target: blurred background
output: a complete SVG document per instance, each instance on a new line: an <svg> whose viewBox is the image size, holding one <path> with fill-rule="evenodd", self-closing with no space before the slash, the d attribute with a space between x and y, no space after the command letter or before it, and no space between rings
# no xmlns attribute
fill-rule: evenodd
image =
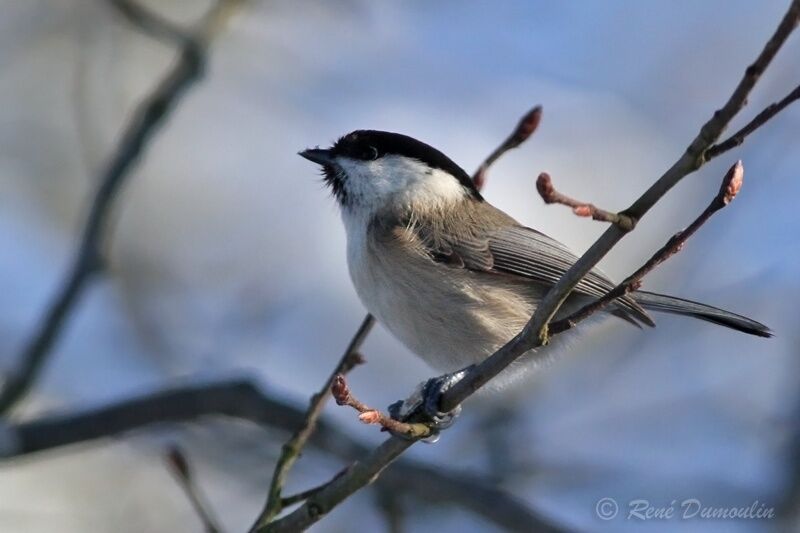
<svg viewBox="0 0 800 533"><path fill-rule="evenodd" d="M365 313L347 277L344 232L334 203L314 167L295 153L362 127L404 132L440 148L470 173L511 130L523 112L542 103L545 115L536 136L492 167L484 194L494 205L581 252L603 232L604 225L573 216L568 209L544 206L533 185L538 172L548 171L559 190L613 210L625 207L674 162L715 108L724 102L787 8L788 1L535 2L295 2L245 2L210 46L207 76L189 91L151 145L119 196L109 243L109 271L85 293L32 394L14 415L15 421L92 407L173 385L242 376L252 378L273 396L302 407L327 377ZM640 331L615 321L593 331L521 388L470 402L461 420L434 446L416 445L405 455L417 461L481 476L563 527L583 531L768 531L780 527L777 520L628 520L628 503L641 498L663 508L692 498L715 507L785 506L795 485L800 285L800 178L800 106L794 106L752 136L742 148L722 156L679 184L600 265L611 276L621 279L703 209L736 158L745 161L745 186L734 204L709 222L681 253L646 279L645 288L698 300L751 316L775 330L773 339L756 338L696 321L661 315L655 330ZM94 187L130 113L175 60L175 50L138 31L102 0L1 0L0 10L0 371L10 371L70 264ZM191 460L199 484L226 531L244 531L259 513L284 433L217 418L150 429L0 463L0 531L201 531L201 524L163 461L164 447L177 442ZM432 371L378 326L363 347L368 363L352 372L348 381L361 400L380 407L404 397ZM463 507L434 505L407 494L397 498L406 531L483 531L498 527ZM737 128L800 82L800 36L792 36L732 127ZM367 532L388 528L374 489L366 488L313 528L317 531L353 531L353 516ZM344 467L343 460L309 449L290 476L289 493L324 481ZM329 405L324 413L338 428L367 445L381 442L383 434L358 422L353 411ZM209 7L207 1L143 2L174 21L190 25ZM610 521L598 518L596 503L613 497L621 512Z"/></svg>

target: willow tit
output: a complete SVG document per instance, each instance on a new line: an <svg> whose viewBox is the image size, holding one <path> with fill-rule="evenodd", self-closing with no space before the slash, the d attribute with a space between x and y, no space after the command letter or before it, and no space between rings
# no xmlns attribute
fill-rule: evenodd
<svg viewBox="0 0 800 533"><path fill-rule="evenodd" d="M546 292L578 258L567 247L540 232L524 226L483 199L467 173L443 153L409 136L382 131L360 130L341 137L330 149L307 149L298 155L322 166L324 177L339 204L347 236L347 260L352 281L363 304L397 339L439 371L451 372L482 361L522 330ZM618 300L602 314L616 317L634 325L655 326L647 310L690 316L758 336L772 336L767 326L741 315L696 302L638 290ZM601 271L594 269L579 283L556 317L562 317L615 287ZM526 364L553 350L553 344L536 349L536 358L528 354L500 376L500 385L534 365Z"/></svg>

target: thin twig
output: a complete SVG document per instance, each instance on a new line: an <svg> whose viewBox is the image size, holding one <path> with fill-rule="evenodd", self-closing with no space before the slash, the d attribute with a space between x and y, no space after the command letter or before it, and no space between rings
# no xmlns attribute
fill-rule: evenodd
<svg viewBox="0 0 800 533"><path fill-rule="evenodd" d="M486 174L492 164L504 154L508 151L519 146L529 138L537 129L541 121L542 113L542 107L538 105L529 111L521 118L513 131L484 161L475 172L472 177L473 182L478 190L481 190L485 184L485 180Z"/></svg>
<svg viewBox="0 0 800 533"><path fill-rule="evenodd" d="M208 503L202 495L194 480L191 468L184 452L176 445L170 446L165 455L165 460L179 483L204 527L205 533L222 533L223 529L221 528L219 520L213 514Z"/></svg>
<svg viewBox="0 0 800 533"><path fill-rule="evenodd" d="M359 420L366 424L376 424L381 426L385 429L394 433L403 435L407 438L414 439L418 439L427 437L431 435L431 429L424 424L418 423L407 423L396 420L379 410L368 406L357 399L352 393L343 375L339 374L335 379L331 389L332 394L338 405L351 407L360 413Z"/></svg>
<svg viewBox="0 0 800 533"><path fill-rule="evenodd" d="M275 466L266 503L256 522L256 526L267 523L280 513L282 509L282 491L290 470L300 455L307 442L315 431L317 422L330 395L331 388L337 376L346 374L355 366L364 362L359 350L375 323L373 315L367 314L345 350L334 370L318 393L312 396L309 407L304 415L302 424L284 445Z"/></svg>
<svg viewBox="0 0 800 533"><path fill-rule="evenodd" d="M747 136L759 128L785 108L792 103L800 99L800 84L794 90L781 100L768 106L746 125L727 139L712 146L705 153L705 159L710 160L729 150L741 145Z"/></svg>
<svg viewBox="0 0 800 533"><path fill-rule="evenodd" d="M628 231L632 230L634 223L632 219L624 214L611 212L597 207L593 204L576 200L557 191L552 183L550 175L543 171L538 177L536 183L536 188L541 197L546 204L558 204L570 207L575 215L583 217L591 217L595 220L613 223Z"/></svg>
<svg viewBox="0 0 800 533"><path fill-rule="evenodd" d="M675 234L636 271L602 297L584 306L567 317L550 324L549 331L551 335L555 335L573 327L590 316L606 307L618 298L638 289L644 277L659 265L681 250L685 242L718 211L730 203L738 193L743 183L744 171L742 161L738 161L725 173L719 192L701 214L685 229Z"/></svg>
<svg viewBox="0 0 800 533"><path fill-rule="evenodd" d="M25 396L33 384L57 341L70 314L95 273L99 272L102 262L102 247L107 237L108 220L118 194L145 149L168 117L188 87L201 77L205 61L205 47L211 35L201 29L191 35L181 32L143 8L132 11L124 9L136 5L129 1L115 0L111 3L141 29L152 34L155 27L160 35L170 37L181 46L178 61L149 95L143 100L126 126L119 143L99 181L83 231L75 259L62 285L19 356L18 365L5 379L0 394L0 414L6 413Z"/></svg>
<svg viewBox="0 0 800 533"><path fill-rule="evenodd" d="M188 41L194 47L195 36L149 8L131 0L109 0L110 4L130 23L140 30L154 38L179 47L185 46Z"/></svg>
<svg viewBox="0 0 800 533"><path fill-rule="evenodd" d="M247 380L226 380L212 383L194 383L145 394L93 409L46 416L19 423L0 423L0 459L7 461L79 444L86 444L99 439L107 439L150 426L168 423L202 422L205 417L227 417L250 422L270 431L291 432L305 415L304 410L272 396ZM528 525L548 524L547 520L514 497L480 477L453 471L439 466L434 467L404 458L387 470L378 482L388 490L398 491L433 504L455 504L477 514L501 528L522 531ZM371 449L323 418L317 422L316 429L308 444L316 450L348 462L367 455Z"/></svg>
<svg viewBox="0 0 800 533"><path fill-rule="evenodd" d="M548 342L547 326L569 294L580 281L617 243L629 231L612 224L604 233L562 277L548 292L523 330L486 360L476 366L460 381L444 393L439 406L441 411L449 411L453 409L519 357L533 349ZM705 124L682 156L637 200L624 213L636 222L675 185L686 176L700 168L705 162L704 154L718 139L732 119L744 106L751 90L800 20L800 0L793 0L787 12L754 63L750 66L726 103ZM385 467L412 445L410 440L392 436L369 455L353 464L348 474L334 481L295 510L261 529L270 532L302 530L309 527L350 495L375 479Z"/></svg>

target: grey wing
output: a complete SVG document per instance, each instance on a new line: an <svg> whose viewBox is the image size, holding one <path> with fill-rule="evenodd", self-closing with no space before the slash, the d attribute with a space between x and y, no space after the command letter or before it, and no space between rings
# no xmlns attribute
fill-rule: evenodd
<svg viewBox="0 0 800 533"><path fill-rule="evenodd" d="M431 258L452 266L493 273L518 276L548 285L554 285L561 277L578 259L568 248L557 241L535 230L522 226L512 225L489 231L479 237L462 238L453 242L443 243L431 251ZM598 299L615 286L603 273L595 269L585 276L575 288L575 292ZM639 321L650 326L654 325L653 321L641 307L631 297L623 297L618 300L619 307L613 311L619 317L635 323Z"/></svg>

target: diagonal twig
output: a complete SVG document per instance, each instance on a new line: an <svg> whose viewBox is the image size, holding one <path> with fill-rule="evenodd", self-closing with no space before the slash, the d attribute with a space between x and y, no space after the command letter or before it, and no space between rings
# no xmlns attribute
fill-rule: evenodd
<svg viewBox="0 0 800 533"><path fill-rule="evenodd" d="M705 159L710 160L742 144L747 136L751 134L792 103L800 99L800 85L779 101L768 106L746 125L727 139L712 146L705 153Z"/></svg>
<svg viewBox="0 0 800 533"><path fill-rule="evenodd" d="M284 506L282 498L282 491L289 472L316 428L317 423L327 400L330 396L331 387L338 376L348 373L355 366L365 361L358 351L376 322L371 314L367 314L345 350L334 370L319 392L314 395L311 399L309 407L303 417L301 425L283 446L281 454L276 463L270 485L267 501L258 519L256 524L267 523L280 513Z"/></svg>
<svg viewBox="0 0 800 533"><path fill-rule="evenodd" d="M725 174L719 191L706 208L687 228L675 234L638 269L610 291L600 298L584 306L567 317L550 324L549 329L550 334L555 335L573 327L593 314L603 309L619 298L639 288L644 277L659 265L681 250L685 242L718 211L728 205L735 197L741 188L743 182L744 170L741 160L736 162Z"/></svg>
<svg viewBox="0 0 800 533"><path fill-rule="evenodd" d="M174 475L204 527L205 533L222 533L223 530L218 519L214 515L195 482L192 470L185 454L177 445L172 445L167 450L165 454L165 461Z"/></svg>
<svg viewBox="0 0 800 533"><path fill-rule="evenodd" d="M107 237L108 220L119 192L159 127L163 125L187 88L201 77L205 61L205 47L212 34L210 24L191 34L179 32L167 22L144 9L131 8L135 3L122 0L113 0L112 4L140 28L152 33L154 27L164 37L169 36L181 46L178 61L139 106L126 126L116 149L102 174L89 211L76 255L64 281L32 335L22 349L17 365L4 380L0 394L0 414L8 412L30 389L57 341L68 318L89 283L100 269L102 262L102 247ZM214 17L214 30L221 22Z"/></svg>

